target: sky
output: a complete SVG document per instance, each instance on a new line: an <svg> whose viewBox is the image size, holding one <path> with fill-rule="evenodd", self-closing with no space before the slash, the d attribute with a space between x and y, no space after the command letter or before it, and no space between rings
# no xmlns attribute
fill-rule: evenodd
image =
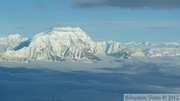
<svg viewBox="0 0 180 101"><path fill-rule="evenodd" d="M123 42L128 42L132 41L139 42L145 41L156 42L180 42L180 0L94 0L96 1L90 0L0 0L0 37L4 37L10 34L19 34L24 37L28 37L30 38L39 33L55 26L66 27L66 26L73 27L79 27L89 35L93 40L98 41L113 40Z"/></svg>

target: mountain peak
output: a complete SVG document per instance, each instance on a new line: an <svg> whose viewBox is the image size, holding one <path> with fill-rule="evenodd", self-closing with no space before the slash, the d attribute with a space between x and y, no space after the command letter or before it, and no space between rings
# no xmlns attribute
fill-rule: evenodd
<svg viewBox="0 0 180 101"><path fill-rule="evenodd" d="M51 31L55 31L64 32L72 32L83 31L78 27L73 27L75 28L71 27L53 27Z"/></svg>
<svg viewBox="0 0 180 101"><path fill-rule="evenodd" d="M7 37L9 39L20 39L21 37L21 35L17 34L12 34Z"/></svg>
<svg viewBox="0 0 180 101"><path fill-rule="evenodd" d="M8 36L7 39L9 42L17 43L18 41L18 43L24 41L28 40L28 38L24 38L19 34L12 34Z"/></svg>
<svg viewBox="0 0 180 101"><path fill-rule="evenodd" d="M60 41L64 43L65 41L65 43L69 43L70 41L74 41L74 42L78 40L80 40L84 42L92 41L90 37L82 30L78 27L73 28L69 27L54 27L49 30L42 32L38 34L33 37L33 40L37 39L37 38L41 40L43 39L47 39Z"/></svg>

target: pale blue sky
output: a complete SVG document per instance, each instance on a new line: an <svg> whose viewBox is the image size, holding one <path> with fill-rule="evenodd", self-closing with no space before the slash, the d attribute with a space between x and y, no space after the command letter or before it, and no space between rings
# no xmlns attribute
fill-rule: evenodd
<svg viewBox="0 0 180 101"><path fill-rule="evenodd" d="M137 0L134 3L133 0L101 0L97 1L87 0L0 0L0 36L6 36L10 34L18 33L25 37L31 37L40 32L48 29L54 26L62 26L79 27L85 31L93 40L99 41L108 40L112 40L124 42L134 41L138 42L142 41L159 42L175 42L173 41L180 42L180 0Z"/></svg>

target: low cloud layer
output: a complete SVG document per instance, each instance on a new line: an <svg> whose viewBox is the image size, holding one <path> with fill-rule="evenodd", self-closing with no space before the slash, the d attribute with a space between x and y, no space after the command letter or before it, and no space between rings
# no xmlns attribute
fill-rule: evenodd
<svg viewBox="0 0 180 101"><path fill-rule="evenodd" d="M178 56L176 57L152 57L150 58L144 57L128 59L117 59L111 62L111 67L108 67L106 63L102 63L103 67L99 64L84 64L82 63L78 65L76 62L69 63L65 62L37 62L36 66L32 64L14 63L9 63L10 67L2 66L4 62L0 62L0 88L1 90L0 95L1 101L123 101L123 93L149 93L153 94L162 93L180 93L180 73L180 62L179 64L180 57ZM112 71L107 73L105 72L101 73L97 73L89 71L88 68L97 69L102 69L106 71ZM26 68L22 68L22 66L17 67L14 65L24 65ZM113 66L118 63L118 68ZM63 71L63 68L70 71ZM26 67L28 64L30 67ZM68 64L71 67L67 67Z"/></svg>
<svg viewBox="0 0 180 101"><path fill-rule="evenodd" d="M136 9L141 8L158 9L169 9L180 8L180 0L100 0L96 1L88 0L74 0L75 6L80 7L90 8L101 7L112 7L127 8L132 8L130 9L138 8Z"/></svg>

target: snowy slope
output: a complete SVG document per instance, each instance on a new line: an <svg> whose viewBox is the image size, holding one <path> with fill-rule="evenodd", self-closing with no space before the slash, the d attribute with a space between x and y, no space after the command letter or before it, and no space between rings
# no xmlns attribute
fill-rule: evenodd
<svg viewBox="0 0 180 101"><path fill-rule="evenodd" d="M74 28L68 27L53 27L53 28L43 32L39 33L29 40L21 38L20 35L14 35L9 36L5 41L5 38L0 40L3 40L1 44L5 45L3 46L8 46L9 41L11 43L10 47L3 48L5 52L3 56L12 57L19 57L28 58L36 60L45 60L60 61L71 60L76 61L82 59L88 59L94 62L102 60L98 57L103 55L112 56L118 58L129 58L133 56L146 56L150 57L157 56L179 56L180 54L180 44L176 42L170 43L152 43L148 42L136 43L135 42L123 43L112 41L96 42L91 39L85 32L78 27Z"/></svg>

